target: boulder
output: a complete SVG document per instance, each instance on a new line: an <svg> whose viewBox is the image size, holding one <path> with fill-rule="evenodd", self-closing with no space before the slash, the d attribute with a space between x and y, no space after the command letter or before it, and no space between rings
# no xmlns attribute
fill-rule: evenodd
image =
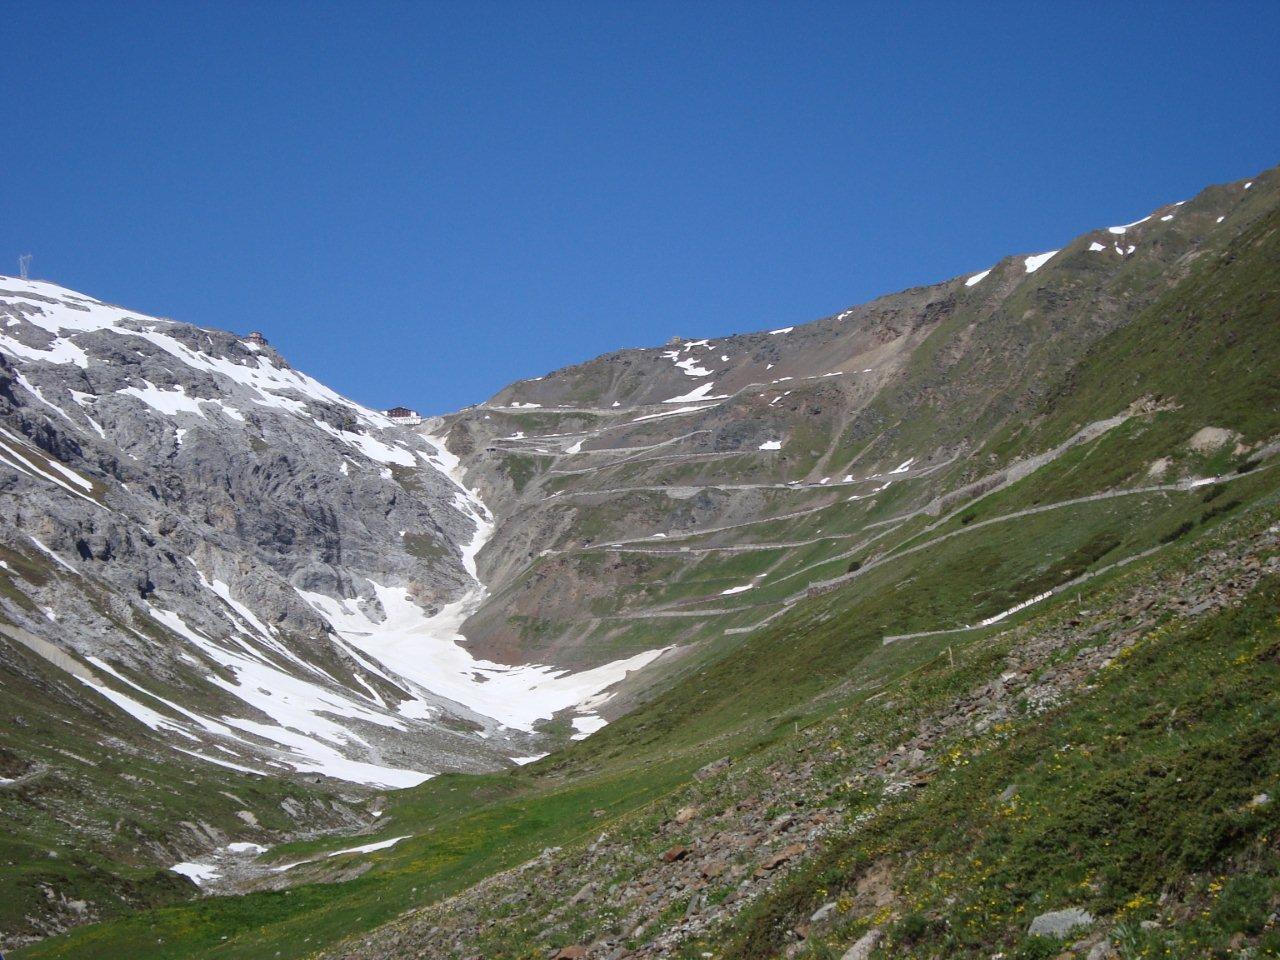
<svg viewBox="0 0 1280 960"><path fill-rule="evenodd" d="M676 845L663 852L661 856L662 861L666 863L670 863L682 860L689 855L689 848L683 845Z"/></svg>
<svg viewBox="0 0 1280 960"><path fill-rule="evenodd" d="M816 924L825 921L836 909L838 905L834 902L827 902L820 907L810 916L810 923Z"/></svg>
<svg viewBox="0 0 1280 960"><path fill-rule="evenodd" d="M868 931L844 953L840 960L867 960L878 945L883 936L883 930L877 927Z"/></svg>
<svg viewBox="0 0 1280 960"><path fill-rule="evenodd" d="M700 781L704 781L712 777L728 768L731 762L728 757L722 757L704 766L696 771L693 775L696 780Z"/></svg>
<svg viewBox="0 0 1280 960"><path fill-rule="evenodd" d="M1061 910L1047 912L1037 916L1032 920L1028 932L1032 935L1055 937L1063 937L1082 928L1092 925L1096 919L1087 911L1077 906Z"/></svg>
<svg viewBox="0 0 1280 960"><path fill-rule="evenodd" d="M758 876L775 869L801 853L806 849L804 844L796 843L787 846L774 853L761 863L760 867L756 872Z"/></svg>

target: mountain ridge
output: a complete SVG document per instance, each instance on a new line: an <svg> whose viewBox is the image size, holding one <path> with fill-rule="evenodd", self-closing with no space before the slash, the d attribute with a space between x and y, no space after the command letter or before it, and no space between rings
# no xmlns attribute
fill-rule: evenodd
<svg viewBox="0 0 1280 960"><path fill-rule="evenodd" d="M628 786L639 805L712 756L678 739L681 721L743 751L783 714L816 710L866 664L892 663L933 642L963 644L1156 561L1184 535L1267 501L1275 442L1270 253L1280 187L1275 170L1168 205L1135 223L1088 232L1050 256L1011 255L985 271L886 296L806 325L615 352L504 388L489 401L415 426L396 424L296 374L268 345L133 313L57 288L0 278L0 360L5 516L0 587L5 709L24 720L0 744L0 779L41 786L0 797L17 830L10 861L31 864L46 847L80 857L36 883L22 869L7 881L20 907L4 921L26 939L182 894L147 870L174 861L210 891L331 878L323 861L304 860L275 875L250 848L325 830L395 832L354 856L409 857L427 841L418 796L450 810L453 777L422 783L424 773L526 768L473 781L497 795L609 773L666 737L673 755L651 784ZM115 804L145 808L121 837L108 829ZM128 768L147 768L150 785L106 784ZM801 666L788 658L822 636L832 644ZM150 802L158 785L199 816ZM83 754L107 746L118 758L93 764ZM496 867L517 849L484 853ZM407 885L389 903L414 905ZM1229 337L1200 321L1213 314Z"/></svg>
<svg viewBox="0 0 1280 960"><path fill-rule="evenodd" d="M1230 217L1248 220L1273 175L1205 190L1191 201L1166 204L1136 223L1089 231L1031 269L1024 254L1005 257L989 270L878 298L868 304L784 330L626 350L511 385L487 402L446 417L447 439L503 514L532 477L537 485L520 508L545 513L559 508L557 498L593 496L591 482L601 476L600 493L696 492L672 504L706 507L699 521L710 531L784 511L771 505L744 518L743 481L812 495L814 486L844 484L860 495L897 477L891 472L912 459L916 469L944 470L943 459L960 459L1011 414L1035 406L1043 389L1093 341L1191 267L1213 235ZM497 542L524 545L524 557L493 558L495 547L484 557L500 590L547 550L563 556L563 533L543 534L542 522L514 524ZM485 623L483 612L468 631L482 648L516 661L527 644L506 626ZM667 510L652 506L643 536L670 539ZM679 471L641 466L644 446L680 464ZM912 435L896 443L893 423L914 407L918 411ZM1002 391L987 390L992 369L1021 376ZM730 464L723 471L690 466L695 460ZM579 484L562 467L585 461ZM700 384L711 387L702 401L684 399ZM953 481L958 488L987 472L969 468L973 475ZM571 550L593 545L589 528ZM965 402L964 415L934 413ZM947 448L919 449L924 438ZM956 395L955 384L967 384L968 396ZM993 320L1001 326L993 334L983 334ZM624 529L617 541L638 540ZM750 394L763 399L751 410ZM1069 312L1093 315L1084 322ZM621 449L610 452L603 437Z"/></svg>

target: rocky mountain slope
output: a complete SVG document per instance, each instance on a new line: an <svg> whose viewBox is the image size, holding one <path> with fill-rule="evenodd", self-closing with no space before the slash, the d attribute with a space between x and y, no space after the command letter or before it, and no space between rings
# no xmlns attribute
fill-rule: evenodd
<svg viewBox="0 0 1280 960"><path fill-rule="evenodd" d="M549 850L458 895L413 913L324 956L343 959L522 956L587 957L857 957L884 956L970 955L964 947L1005 948L1014 956L1036 956L1021 936L1028 926L1051 935L1030 937L1031 949L1068 937L1069 956L1113 957L1107 933L1195 952L1177 921L1215 904L1205 895L1213 876L1200 876L1157 906L1148 889L1124 889L1104 837L1073 836L1045 858L1031 884L1011 847L1030 857L1038 820L1073 817L1067 785L1035 768L1009 769L1008 756L1028 748L1057 755L1094 749L1086 730L1064 746L1053 736L1071 720L1109 703L1115 713L1109 735L1129 735L1121 709L1151 665L1153 647L1205 642L1223 621L1274 616L1280 542L1276 527L1233 539L1199 557L1195 570L1174 562L1154 576L1122 582L1084 615L1057 616L962 649L968 676L937 677L957 656L948 646L860 710L841 711L809 725L805 737L742 761L724 757L696 770L687 783L635 817L605 822L591 841ZM1208 784L1187 776L1186 793L1204 802L1206 827L1224 806L1260 833L1275 822L1266 792L1277 771L1275 754L1251 762L1246 752L1226 783ZM921 821L949 790L952 807L936 826L955 829L955 806L972 805L973 833L959 855ZM1091 867L1103 876L1120 923L1102 921L1076 903L1098 897L1061 883L1055 872L1086 878ZM924 911L980 918L987 936L924 919ZM1185 676L1168 671L1166 698L1186 710ZM1217 657L1198 650L1196 666L1221 671ZM1274 696L1255 688L1255 704L1273 710ZM1173 838L1189 824L1150 824ZM1171 863L1160 880L1170 889L1181 878ZM958 799L955 780L970 776L968 795ZM977 869L986 857L999 874ZM1144 917L1157 936L1136 925ZM1185 746L1179 763L1194 762ZM963 768L985 765L981 776Z"/></svg>
<svg viewBox="0 0 1280 960"><path fill-rule="evenodd" d="M511 386L489 402L413 428L334 397L257 343L124 312L46 285L14 286L0 343L8 379L6 506L3 629L6 708L24 721L5 731L0 809L18 825L7 851L13 943L94 918L119 918L27 949L28 956L686 956L867 955L1048 956L1065 944L1025 930L1032 916L1060 907L1093 912L1077 952L1106 948L1140 919L1169 924L1201 902L1208 872L1242 864L1259 876L1268 808L1240 813L1270 782L1268 673L1280 395L1280 173L1271 171L1081 237L1052 254L1017 255L973 275L887 297L812 324L622 352ZM1111 825L1142 819L1108 793L1153 755L1223 809L1223 820L1164 815L1165 833L1126 837L1123 869L1061 840L1067 812L1102 843ZM137 914L136 907L190 897L195 888L155 869L176 861L207 890L260 892ZM1198 651L1177 674L1147 653L1132 674L1108 672L1114 661L1183 644ZM443 776L370 799L369 785L400 786L441 770L495 769L562 745L548 757L506 772ZM1056 770L1113 814L1095 823L1061 797ZM1013 835L1026 871L978 870ZM1198 852L1157 869L1149 858L1195 835ZM1101 726L1089 699L1100 687L1126 710ZM1049 743L1107 763L1040 762ZM1142 779L1142 802L1164 810L1170 795ZM1225 942L1239 931L1223 918L1203 933ZM122 829L110 821L123 804L139 811ZM1261 879L1248 897L1280 895Z"/></svg>
<svg viewBox="0 0 1280 960"><path fill-rule="evenodd" d="M0 801L11 820L15 862L30 862L54 842L92 866L183 861L225 839L229 830L274 821L275 836L368 820L346 808L280 812L278 802L311 802L288 785L305 777L326 790L412 786L441 771L495 769L540 751L535 726L590 700L648 656L575 674L532 662L514 668L473 656L457 628L482 597L473 556L493 530L487 509L464 484L456 459L440 443L347 400L289 366L260 336L245 337L138 314L47 283L0 277L0 695L7 720L0 731ZM209 790L233 773L247 779L284 778L256 804L234 790ZM191 805L156 801L158 783L136 774L144 764ZM25 876L15 909L53 887Z"/></svg>
<svg viewBox="0 0 1280 960"><path fill-rule="evenodd" d="M532 725L598 691L606 673L566 677L532 666L515 671L475 659L457 642L456 624L479 598L473 556L492 532L488 510L463 484L456 460L432 437L405 430L301 375L261 342L131 313L51 285L0 279L5 419L0 445L5 471L6 618L11 642L74 664L75 679L154 731L171 734L210 761L326 774L337 779L386 786L408 786L441 769L469 768L530 745Z"/></svg>
<svg viewBox="0 0 1280 960"><path fill-rule="evenodd" d="M1011 256L979 273L877 299L812 323L711 340L676 338L663 347L626 350L512 385L489 401L434 424L496 515L495 533L478 558L491 595L464 627L475 649L508 663L543 658L578 666L677 644L645 679L668 672L690 651L717 649L787 609L809 592L848 580L852 563L867 569L902 542L944 519L974 494L1005 487L1085 440L1137 431L1163 400L1140 390L1087 419L1044 426L1046 396L1103 337L1123 327L1277 204L1275 171L1158 208L1134 223L1097 229L1050 253ZM1185 446L1127 487L1192 482L1200 476L1201 460ZM1023 597L997 592L973 616L993 615Z"/></svg>

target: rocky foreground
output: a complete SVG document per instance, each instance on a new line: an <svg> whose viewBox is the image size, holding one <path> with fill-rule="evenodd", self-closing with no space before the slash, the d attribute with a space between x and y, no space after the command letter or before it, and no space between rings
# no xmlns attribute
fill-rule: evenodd
<svg viewBox="0 0 1280 960"><path fill-rule="evenodd" d="M933 659L971 680L958 694L931 699L910 688L910 674L816 727L800 731L781 746L734 764L725 758L700 769L688 785L635 817L601 824L596 840L575 849L547 849L537 858L325 955L350 960L393 957L440 958L554 957L558 960L724 956L757 904L786 886L788 878L847 838L859 834L947 771L1006 738L1014 727L1037 722L1090 693L1145 640L1234 608L1264 586L1273 591L1280 568L1280 524L1227 541L1191 563L1166 564L1153 575L1131 576L1092 600L1091 609L1061 612L979 642L963 653L972 671L945 647ZM780 935L784 954L863 960L881 943L891 926L912 911L896 865L887 857L855 875L853 886L812 909L794 910ZM1019 921L1031 934L1063 939L1064 957L1113 958L1112 922L1099 922L1084 908L1067 905ZM1195 911L1166 894L1161 899L1163 918L1144 921L1148 933ZM1014 781L993 802L1017 807L1019 785ZM1265 808L1271 799L1260 793L1250 803Z"/></svg>

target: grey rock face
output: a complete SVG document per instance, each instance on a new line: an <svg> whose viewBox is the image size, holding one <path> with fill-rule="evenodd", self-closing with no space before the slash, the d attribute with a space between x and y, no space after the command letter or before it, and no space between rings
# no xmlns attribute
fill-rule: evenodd
<svg viewBox="0 0 1280 960"><path fill-rule="evenodd" d="M1073 907L1061 910L1043 913L1034 918L1029 927L1029 934L1054 937L1063 937L1093 924L1095 919L1089 912L1081 908Z"/></svg>
<svg viewBox="0 0 1280 960"><path fill-rule="evenodd" d="M631 650L668 643L695 650L724 635L749 634L816 590L841 587L852 564L874 564L883 528L860 520L892 502L895 518L936 520L962 504L1024 479L1065 453L1065 448L1028 447L1015 453L999 438L1011 431L1027 437L1029 412L1042 408L1049 385L1180 282L1191 266L1224 252L1246 219L1240 204L1261 212L1280 201L1271 176L1249 190L1213 188L1126 227L1123 250L1106 227L1082 235L1031 270L1025 254L1004 258L988 270L894 293L809 323L719 337L674 337L666 346L622 350L509 385L488 401L449 415L434 426L496 512L496 533L481 562L493 591L466 625L473 651L505 663L543 657L559 663L585 664L626 636ZM1186 481L1204 454L1236 439L1225 422L1167 450L1160 483ZM1076 443L1087 443L1160 405L1157 398L1134 396L1081 427ZM733 564L767 556L771 572L745 584Z"/></svg>
<svg viewBox="0 0 1280 960"><path fill-rule="evenodd" d="M882 929L874 928L865 934L846 951L840 960L867 960L878 945L883 936Z"/></svg>
<svg viewBox="0 0 1280 960"><path fill-rule="evenodd" d="M293 368L269 346L220 331L139 315L47 283L0 277L0 599L0 618L83 665L127 725L141 724L202 757L249 768L319 773L362 783L399 787L441 770L494 768L510 755L535 753L528 720L513 728L478 710L450 660L457 624L439 617L450 605L473 604L483 592L463 551L482 542L489 513L449 470L455 461L436 441L344 398ZM434 693L437 661L449 698ZM388 665L389 650L400 650L399 668ZM385 630L398 646L378 646Z"/></svg>

